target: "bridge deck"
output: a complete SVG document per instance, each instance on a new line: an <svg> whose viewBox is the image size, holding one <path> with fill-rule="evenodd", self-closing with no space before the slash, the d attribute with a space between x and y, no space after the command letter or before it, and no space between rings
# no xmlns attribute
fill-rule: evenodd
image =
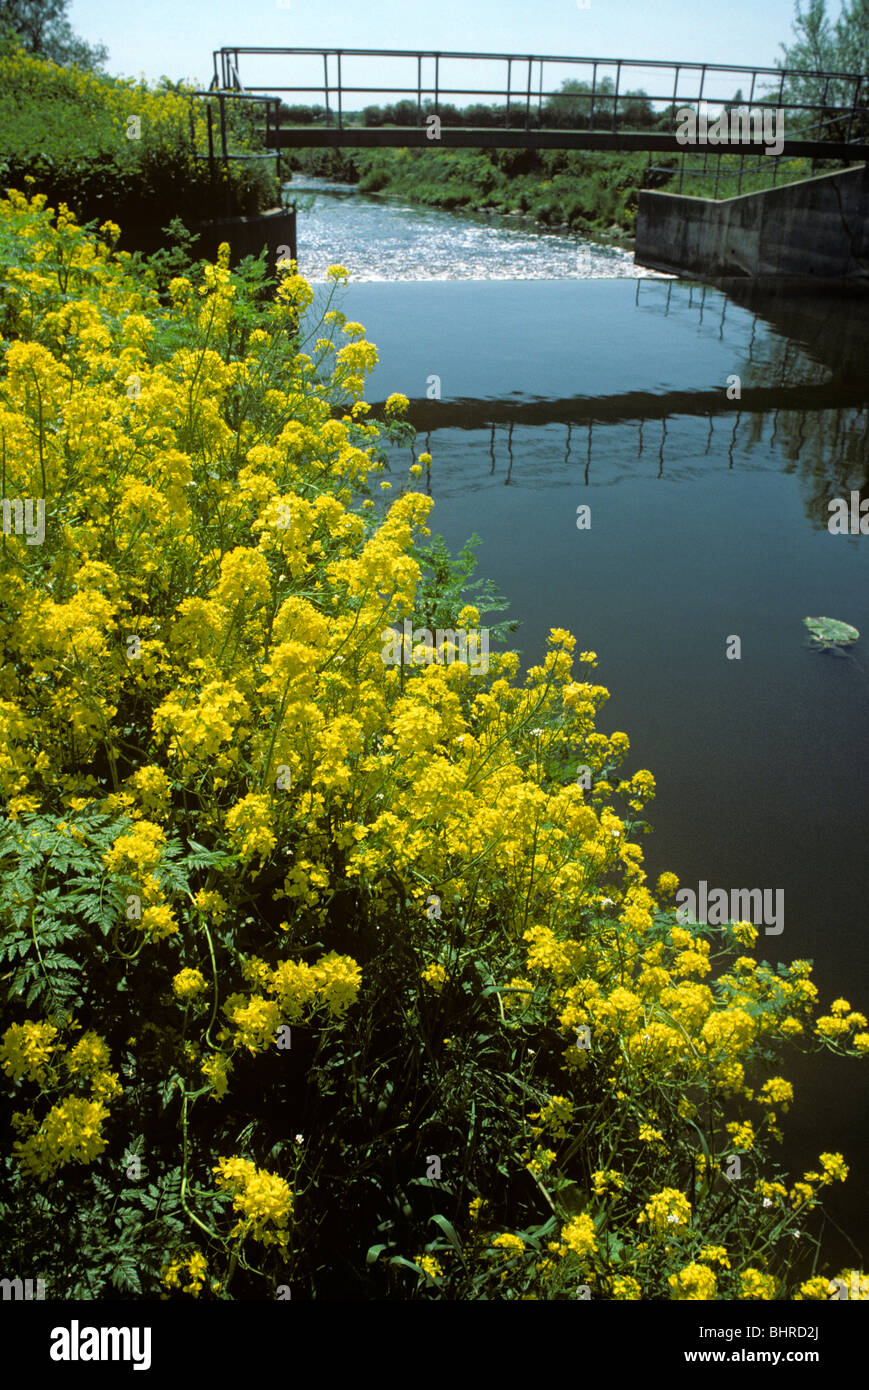
<svg viewBox="0 0 869 1390"><path fill-rule="evenodd" d="M752 139L717 143L707 137L685 142L681 114L687 107L701 120L737 110L774 113L776 156L858 161L869 158L869 74L653 60L436 51L229 46L215 51L212 90L221 97L262 95L307 106L311 119L294 122L289 108L270 133L278 149L421 147L617 150L685 154L696 148L715 153L760 153L760 130L751 129ZM426 128L433 115L439 119L437 134ZM452 103L464 96L464 111Z"/></svg>
<svg viewBox="0 0 869 1390"><path fill-rule="evenodd" d="M281 149L316 148L381 148L396 147L419 148L508 148L619 151L650 151L683 155L695 149L709 149L712 154L762 154L764 146L756 142L722 142L716 145L700 146L680 144L674 134L655 132L630 132L519 130L480 128L442 127L439 139L433 141L424 127L357 127L346 126L313 129L309 126L284 126L270 132L269 140ZM778 156L851 161L857 163L869 160L869 142L835 142L785 138Z"/></svg>

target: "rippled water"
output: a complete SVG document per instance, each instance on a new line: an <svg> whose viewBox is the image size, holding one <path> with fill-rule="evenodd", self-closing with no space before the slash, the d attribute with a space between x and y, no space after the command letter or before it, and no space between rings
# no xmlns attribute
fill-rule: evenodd
<svg viewBox="0 0 869 1390"><path fill-rule="evenodd" d="M360 194L353 186L298 175L285 188L298 202L298 255L300 271L312 282L323 280L330 264L344 264L354 281L439 280L545 280L569 278L642 278L652 273L634 265L632 254L617 248L602 246L575 235L527 228L512 217L413 207L394 197Z"/></svg>

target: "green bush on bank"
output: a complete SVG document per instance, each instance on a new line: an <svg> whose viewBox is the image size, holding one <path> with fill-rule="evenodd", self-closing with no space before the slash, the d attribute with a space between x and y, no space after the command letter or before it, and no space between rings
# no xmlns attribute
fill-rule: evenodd
<svg viewBox="0 0 869 1390"><path fill-rule="evenodd" d="M231 215L253 214L277 203L278 192L272 164L267 160L230 161L226 176L218 163L212 180L207 159L194 156L208 151L205 101L192 98L193 87L165 82L159 87L64 67L17 50L0 52L0 187L24 186L26 179L55 206L65 202L80 219L112 219L125 226L162 226L173 217L196 220L225 214L228 202ZM230 153L252 152L259 148L250 113L229 102Z"/></svg>

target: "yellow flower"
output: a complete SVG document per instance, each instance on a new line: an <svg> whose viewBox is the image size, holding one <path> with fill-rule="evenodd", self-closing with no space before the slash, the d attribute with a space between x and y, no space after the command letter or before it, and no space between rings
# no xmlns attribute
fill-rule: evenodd
<svg viewBox="0 0 869 1390"><path fill-rule="evenodd" d="M674 895L679 886L679 880L677 874L670 872L664 872L659 877L657 881L657 891L663 897L669 897Z"/></svg>
<svg viewBox="0 0 869 1390"><path fill-rule="evenodd" d="M585 1259L597 1252L594 1223L590 1215L584 1213L571 1218L562 1228L561 1235L561 1242L558 1248L558 1254L565 1256L571 1253Z"/></svg>
<svg viewBox="0 0 869 1390"><path fill-rule="evenodd" d="M172 988L177 997L184 1001L194 998L200 993L207 989L207 982L202 974L198 969L190 968L184 968L173 977Z"/></svg>
<svg viewBox="0 0 869 1390"><path fill-rule="evenodd" d="M732 1148L748 1151L753 1147L755 1137L753 1127L750 1121L743 1122L731 1122L726 1125L726 1129L732 1140Z"/></svg>
<svg viewBox="0 0 869 1390"><path fill-rule="evenodd" d="M60 1166L70 1162L89 1163L101 1153L109 1141L102 1135L101 1125L110 1113L101 1101L70 1097L52 1108L34 1135L24 1142L16 1142L14 1146L24 1170L42 1180L50 1178Z"/></svg>
<svg viewBox="0 0 869 1390"><path fill-rule="evenodd" d="M691 1205L679 1189L664 1188L649 1200L637 1220L637 1224L648 1223L658 1237L679 1234L691 1223L692 1212Z"/></svg>
<svg viewBox="0 0 869 1390"><path fill-rule="evenodd" d="M820 1158L821 1165L828 1181L846 1181L849 1171L842 1155L837 1153L821 1153Z"/></svg>
<svg viewBox="0 0 869 1390"><path fill-rule="evenodd" d="M705 1246L698 1252L698 1259L703 1262L710 1263L716 1262L726 1269L730 1269L730 1263L727 1253L726 1248L722 1246Z"/></svg>
<svg viewBox="0 0 869 1390"><path fill-rule="evenodd" d="M800 1285L799 1290L794 1296L795 1301L811 1300L818 1301L830 1301L836 1291L836 1287L830 1280L820 1276L814 1276Z"/></svg>
<svg viewBox="0 0 869 1390"><path fill-rule="evenodd" d="M433 989L436 993L440 993L449 977L444 966L438 963L431 963L421 971L420 978Z"/></svg>
<svg viewBox="0 0 869 1390"><path fill-rule="evenodd" d="M555 1162L557 1155L553 1150L538 1146L526 1166L535 1178L541 1178Z"/></svg>
<svg viewBox="0 0 869 1390"><path fill-rule="evenodd" d="M408 408L409 404L408 398L400 393L393 393L387 399L385 403L385 413L389 416L396 416L404 414Z"/></svg>
<svg viewBox="0 0 869 1390"><path fill-rule="evenodd" d="M272 815L268 797L250 792L226 814L226 826L231 839L244 861L256 855L264 860L270 855L277 842L272 826Z"/></svg>
<svg viewBox="0 0 869 1390"><path fill-rule="evenodd" d="M744 946L753 946L756 941L758 936L758 932L755 926L749 921L740 921L735 923L731 924L731 931L734 937Z"/></svg>
<svg viewBox="0 0 869 1390"><path fill-rule="evenodd" d="M231 1235L245 1238L248 1234L261 1243L286 1246L288 1239L287 1225L293 1209L293 1194L284 1179L260 1169L251 1161L235 1157L221 1159L212 1170L216 1175L217 1186L233 1194L233 1207L240 1215Z"/></svg>
<svg viewBox="0 0 869 1390"><path fill-rule="evenodd" d="M105 1041L92 1031L88 1031L82 1036L66 1058L66 1064L70 1074L90 1077L108 1067L110 1060L110 1051Z"/></svg>
<svg viewBox="0 0 869 1390"><path fill-rule="evenodd" d="M148 907L144 910L141 920L138 924L152 940L160 940L177 933L179 929L172 910L164 904Z"/></svg>
<svg viewBox="0 0 869 1390"><path fill-rule="evenodd" d="M716 1277L712 1270L698 1263L690 1263L677 1274L673 1274L668 1277L671 1293L671 1299L677 1301L702 1301L714 1299L716 1290Z"/></svg>
<svg viewBox="0 0 869 1390"><path fill-rule="evenodd" d="M773 1276L764 1274L756 1269L748 1268L740 1273L741 1289L741 1299L746 1300L759 1300L768 1301L775 1299L776 1281Z"/></svg>
<svg viewBox="0 0 869 1390"><path fill-rule="evenodd" d="M758 1103L771 1105L776 1104L782 1104L783 1108L787 1109L788 1105L793 1098L793 1086L781 1077L769 1079L763 1086L757 1097Z"/></svg>
<svg viewBox="0 0 869 1390"><path fill-rule="evenodd" d="M3 1035L0 1053L3 1068L13 1081L19 1081L26 1075L29 1080L41 1082L46 1079L46 1069L51 1053L55 1048L54 1039L58 1033L57 1027L49 1022L39 1023L27 1022L23 1024L12 1024Z"/></svg>
<svg viewBox="0 0 869 1390"><path fill-rule="evenodd" d="M483 1198L477 1196L470 1201L469 1206L469 1216L472 1223L475 1224L479 1221L486 1203Z"/></svg>
<svg viewBox="0 0 869 1390"><path fill-rule="evenodd" d="M236 1004L231 1007L229 1000L226 1007L228 1015L238 1030L233 1040L233 1047L245 1047L251 1054L268 1049L275 1044L278 1028L281 1023L281 1015L277 1004L273 1001L268 1001L258 996L253 996L246 1005Z"/></svg>
<svg viewBox="0 0 869 1390"><path fill-rule="evenodd" d="M228 1088L228 1079L229 1063L227 1058L222 1053L215 1053L201 1064L201 1071L212 1091L213 1097L218 1100L222 1099Z"/></svg>
<svg viewBox="0 0 869 1390"><path fill-rule="evenodd" d="M190 1293L197 1297L204 1286L207 1275L207 1262L204 1256L199 1252L194 1252L191 1256L172 1261L164 1270L161 1277L161 1281L166 1288L176 1288L181 1286L181 1277L186 1272L188 1276L188 1282L182 1286L184 1292Z"/></svg>
<svg viewBox="0 0 869 1390"><path fill-rule="evenodd" d="M663 1135L659 1130L655 1129L644 1123L639 1125L639 1138L641 1142L647 1143L653 1145L663 1145L664 1142Z"/></svg>
<svg viewBox="0 0 869 1390"><path fill-rule="evenodd" d="M415 1257L414 1262L417 1265L423 1270L427 1277L434 1281L443 1277L443 1269L439 1261L433 1256L426 1254L420 1254Z"/></svg>
<svg viewBox="0 0 869 1390"><path fill-rule="evenodd" d="M803 1182L796 1182L791 1190L790 1196L792 1206L796 1209L805 1206L809 1208L817 1204L814 1201L814 1190L810 1184Z"/></svg>

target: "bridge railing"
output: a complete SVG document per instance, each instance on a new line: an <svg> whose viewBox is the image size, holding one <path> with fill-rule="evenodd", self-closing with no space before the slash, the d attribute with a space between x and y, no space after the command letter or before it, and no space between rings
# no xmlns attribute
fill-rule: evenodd
<svg viewBox="0 0 869 1390"><path fill-rule="evenodd" d="M212 89L192 91L189 112L191 147L193 158L207 160L209 165L209 182L213 204L219 182L223 185L224 215L229 216L231 212L230 202L229 163L237 161L253 161L274 160L277 188L282 186L281 151L278 138L280 99L239 90L222 91ZM228 117L228 104L244 103L263 108L265 117L264 148L252 151L230 148L230 121ZM206 148L200 150L197 138L193 101L205 106ZM223 179L218 179L218 169L223 171ZM213 216L215 210L213 206L210 210Z"/></svg>
<svg viewBox="0 0 869 1390"><path fill-rule="evenodd" d="M266 92L322 105L321 124L338 132L358 129L361 122L377 120L372 110L365 117L363 98L386 98L401 118L390 124L407 129L422 127L432 114L446 127L544 131L677 134L678 111L688 106L698 114L702 106L777 110L789 135L791 124L829 132L818 136L840 146L869 142L869 74L652 60L456 52L235 46L214 51L214 88L225 91ZM475 102L471 123L452 103L456 96ZM308 67L307 80L286 81L297 76L300 65ZM378 79L394 72L393 80L371 82L372 67ZM362 64L364 81L350 72ZM572 82L573 91L557 83Z"/></svg>

